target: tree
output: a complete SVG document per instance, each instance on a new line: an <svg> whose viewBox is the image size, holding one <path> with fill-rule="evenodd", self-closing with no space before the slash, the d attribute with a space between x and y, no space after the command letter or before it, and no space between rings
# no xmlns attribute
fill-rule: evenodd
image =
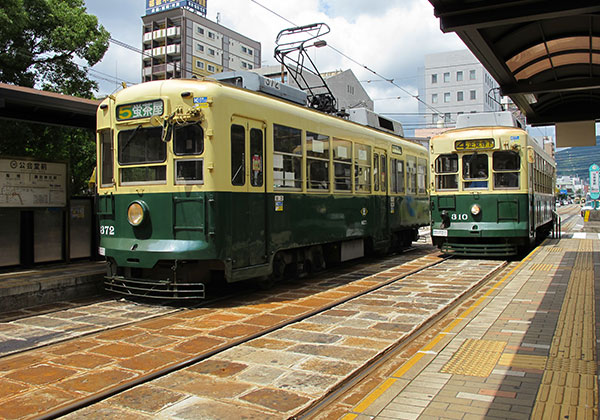
<svg viewBox="0 0 600 420"><path fill-rule="evenodd" d="M0 81L30 87L37 87L61 93L90 98L97 83L87 78L87 70L77 65L76 60L85 61L89 67L101 60L108 47L109 34L93 15L87 15L83 0L2 0L3 5L0 9Z"/></svg>
<svg viewBox="0 0 600 420"><path fill-rule="evenodd" d="M87 66L91 66L100 61L108 47L109 34L93 15L87 14L82 0L2 0L0 11L0 82L38 88L76 96L91 98L98 84L87 77ZM48 126L0 119L0 155L31 157L41 160L69 162L71 178L70 189L72 195L82 194L87 191L87 182L95 164L95 144L93 132L74 128ZM76 62L88 64L80 67Z"/></svg>

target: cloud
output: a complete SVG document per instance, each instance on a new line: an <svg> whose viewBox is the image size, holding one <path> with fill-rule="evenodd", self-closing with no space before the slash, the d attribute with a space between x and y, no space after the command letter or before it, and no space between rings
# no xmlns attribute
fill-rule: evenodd
<svg viewBox="0 0 600 420"><path fill-rule="evenodd" d="M418 103L412 96L418 93L418 68L422 66L426 54L467 48L455 34L442 34L430 3L424 0L371 0L367 3L357 0L305 0L301 2L283 2L279 0L209 0L207 6L207 18L214 21L219 17L221 25L261 43L263 65L276 64L273 54L276 36L281 30L295 26L323 22L331 27L331 32L324 37L330 48L310 49L311 56L321 72L351 68L361 81L373 80L363 85L374 99L401 96L399 101L375 101L377 112L418 112ZM142 22L141 17L145 12L143 1L103 0L85 0L89 13L95 14L114 38L141 49ZM120 80L139 82L141 78L141 57L133 51L112 44L103 61L94 68ZM101 93L110 93L115 87L115 83L101 82ZM380 80L392 78L402 89Z"/></svg>

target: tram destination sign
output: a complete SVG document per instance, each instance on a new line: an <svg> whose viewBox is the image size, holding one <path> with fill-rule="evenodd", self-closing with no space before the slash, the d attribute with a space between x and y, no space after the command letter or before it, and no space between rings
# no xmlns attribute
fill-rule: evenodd
<svg viewBox="0 0 600 420"><path fill-rule="evenodd" d="M455 148L457 151L464 150L481 150L494 149L495 145L494 139L475 139L471 140L459 140L455 142Z"/></svg>
<svg viewBox="0 0 600 420"><path fill-rule="evenodd" d="M0 158L0 207L65 207L67 202L67 163L55 163L22 159Z"/></svg>

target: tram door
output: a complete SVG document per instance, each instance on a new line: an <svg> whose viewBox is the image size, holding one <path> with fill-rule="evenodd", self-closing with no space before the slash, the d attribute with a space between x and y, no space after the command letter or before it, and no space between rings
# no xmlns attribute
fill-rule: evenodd
<svg viewBox="0 0 600 420"><path fill-rule="evenodd" d="M265 123L261 121L234 117L231 126L231 149L232 187L233 192L231 200L231 238L232 264L234 269L244 267L262 264L267 262L265 225L266 227L266 187L264 170L265 138Z"/></svg>
<svg viewBox="0 0 600 420"><path fill-rule="evenodd" d="M376 199L375 209L376 213L376 220L379 221L376 235L378 241L386 240L389 231L388 227L389 219L388 221L389 214L388 209L390 205L388 201L389 197L387 193L387 177L388 173L387 166L387 160L386 151L381 149L374 149L373 164L373 183L374 195Z"/></svg>

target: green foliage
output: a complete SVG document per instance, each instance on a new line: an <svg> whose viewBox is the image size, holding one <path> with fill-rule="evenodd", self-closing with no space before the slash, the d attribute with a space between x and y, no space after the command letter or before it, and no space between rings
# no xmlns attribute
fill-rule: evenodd
<svg viewBox="0 0 600 420"><path fill-rule="evenodd" d="M91 98L98 84L87 77L87 71L75 63L84 63L91 66L101 60L108 47L109 34L93 15L87 15L83 0L2 0L0 11L0 82L32 87L77 96ZM49 161L68 161L71 175L71 196L87 193L87 183L95 165L95 146L94 133L88 130L33 124L6 120L0 122L0 155L32 158Z"/></svg>
<svg viewBox="0 0 600 420"><path fill-rule="evenodd" d="M3 5L0 9L0 81L29 87L40 86L44 89L62 93L91 98L93 90L98 84L88 79L86 70L79 67L74 60L85 61L90 67L100 61L108 47L109 34L93 15L87 15L83 0L2 0Z"/></svg>
<svg viewBox="0 0 600 420"><path fill-rule="evenodd" d="M95 137L93 131L81 129L43 125L4 120L0 120L0 156L29 157L45 161L69 161L70 175L70 195L84 195L89 194L88 187L88 181L96 163Z"/></svg>

